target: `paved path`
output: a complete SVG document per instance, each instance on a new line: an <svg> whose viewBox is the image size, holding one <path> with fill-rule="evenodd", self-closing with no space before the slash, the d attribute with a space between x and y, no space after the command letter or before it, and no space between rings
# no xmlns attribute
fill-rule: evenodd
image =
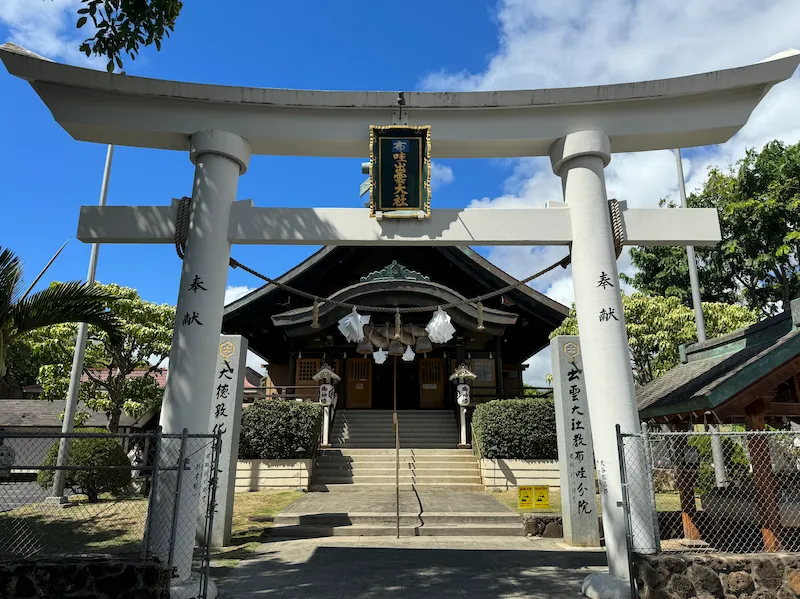
<svg viewBox="0 0 800 599"><path fill-rule="evenodd" d="M336 537L332 538L273 541L263 544L254 558L241 562L219 586L222 599L240 599L268 597L287 599L358 599L374 597L383 599L452 598L552 598L580 597L581 583L587 574L605 570L605 553L599 550L574 550L554 540L518 537L418 537L397 539L382 537Z"/></svg>

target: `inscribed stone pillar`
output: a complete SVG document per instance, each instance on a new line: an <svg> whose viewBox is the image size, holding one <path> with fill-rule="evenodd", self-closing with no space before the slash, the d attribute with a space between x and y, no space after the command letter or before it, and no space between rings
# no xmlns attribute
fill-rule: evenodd
<svg viewBox="0 0 800 599"><path fill-rule="evenodd" d="M629 579L628 556L615 425L620 425L622 433L639 433L640 427L619 283L617 264L603 168L611 161L610 141L606 133L595 131L578 131L557 140L549 150L554 173L561 178L565 201L569 209L573 240L571 248L572 275L583 362L601 496L605 543L611 576L621 581ZM631 501L632 528L638 534L652 536L652 515L648 497L634 496ZM653 538L640 540L639 547L654 545ZM642 470L643 456L632 465L633 470Z"/></svg>
<svg viewBox="0 0 800 599"><path fill-rule="evenodd" d="M595 479L594 456L588 404L578 336L556 336L551 341L551 353L558 449L560 465L562 513L564 539L568 544L585 547L600 545L598 520L595 495Z"/></svg>
<svg viewBox="0 0 800 599"><path fill-rule="evenodd" d="M220 335L215 374L215 380L211 395L212 405L208 430L214 433L220 432L222 436L216 496L216 506L210 542L213 547L228 546L231 536L236 474L241 425L242 407L248 343L246 338L236 335Z"/></svg>

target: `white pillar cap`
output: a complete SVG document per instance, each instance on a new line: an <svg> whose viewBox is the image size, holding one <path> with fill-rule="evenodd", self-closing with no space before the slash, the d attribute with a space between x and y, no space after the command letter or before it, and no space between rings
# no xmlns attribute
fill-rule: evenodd
<svg viewBox="0 0 800 599"><path fill-rule="evenodd" d="M211 153L225 156L238 163L240 170L240 175L244 174L247 170L252 152L252 147L248 140L235 134L219 130L205 130L194 133L191 137L190 159L194 165L199 156L206 153Z"/></svg>
<svg viewBox="0 0 800 599"><path fill-rule="evenodd" d="M605 167L609 164L611 157L610 141L606 133L595 131L582 131L569 134L559 139L552 144L549 151L552 167L555 174L560 176L561 167L568 161L579 156L596 156L602 159Z"/></svg>

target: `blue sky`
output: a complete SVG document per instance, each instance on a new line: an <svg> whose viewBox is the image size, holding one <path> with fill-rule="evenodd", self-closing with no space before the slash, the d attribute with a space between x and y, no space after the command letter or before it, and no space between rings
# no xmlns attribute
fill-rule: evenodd
<svg viewBox="0 0 800 599"><path fill-rule="evenodd" d="M137 61L126 61L125 70L132 75L234 85L298 88L416 90L426 75L435 70L481 69L497 44L487 7L478 2L458 10L462 29L446 29L436 35L436 44L411 43L406 36L399 53L391 40L379 41L373 23L395 21L398 5L363 3L361 9L343 13L336 3L250 3L249 9L217 13L218 2L186 2L175 32L160 53L147 49ZM9 151L0 169L7 204L3 243L21 254L32 277L66 238L75 234L79 205L97 203L106 147L74 141L60 129L27 83L4 74L0 78L0 113L15 116L4 120L4 138ZM260 205L295 206L359 206L358 188L363 178L359 160L253 157L248 173L240 179L239 198L252 198ZM184 153L118 147L115 151L108 204L161 204L190 193L193 167ZM97 279L135 287L149 301L175 303L179 262L171 247L104 246L101 251ZM464 169L452 160L441 164L463 173L446 185L448 170L440 168L435 202L437 206L464 206L474 197L496 194L509 169L485 160ZM235 248L236 257L273 276L286 270L311 252L312 248ZM85 278L89 248L74 238L47 274L46 281ZM459 2L425 3L404 3L405 14L424 13L435 23L451 18ZM229 283L234 286L259 284L246 274L231 271ZM0 28L0 38L14 38L8 26ZM378 52L364 51L373 37ZM230 32L214 39L212 31ZM464 45L464 34L472 40Z"/></svg>
<svg viewBox="0 0 800 599"><path fill-rule="evenodd" d="M174 33L159 53L150 48L124 66L131 75L219 84L317 89L450 90L534 88L611 83L684 75L756 62L788 47L800 47L800 5L794 0L731 0L725 4L710 0L674 5L654 0L574 0L556 3L551 0L453 0L389 2L302 0L290 3L246 1L227 3L193 0L185 2ZM74 141L57 125L29 85L0 70L0 109L4 146L0 169L4 214L1 243L22 255L31 279L68 237L74 237L41 283L85 278L89 247L74 239L79 206L97 204L106 147ZM560 199L559 184L544 159L437 161L433 207L496 206L542 206L548 199ZM256 156L240 181L239 199L252 198L259 206L359 206L360 160ZM74 28L78 0L0 0L0 39L12 41L54 60L102 69L104 63L86 59L76 51L82 37ZM191 191L193 167L185 153L117 147L115 154L108 204L164 204ZM748 148L777 137L792 143L800 139L800 78L796 76L771 92L742 131L724 146L686 151L683 159L690 189L701 184L708 166L730 164ZM135 287L147 301L175 303L180 262L170 246L103 246L97 280ZM677 194L674 158L667 151L615 156L607 171L609 194L637 206L655 206L661 197ZM483 254L515 276L523 277L564 255L564 248L482 248ZM307 256L314 248L237 247L232 255L268 275L280 274ZM537 289L566 304L573 298L569 272L558 271L536 283ZM259 283L244 272L228 273L231 299ZM527 379L539 385L549 370L547 353L532 360ZM630 270L628 255L622 255L620 269Z"/></svg>

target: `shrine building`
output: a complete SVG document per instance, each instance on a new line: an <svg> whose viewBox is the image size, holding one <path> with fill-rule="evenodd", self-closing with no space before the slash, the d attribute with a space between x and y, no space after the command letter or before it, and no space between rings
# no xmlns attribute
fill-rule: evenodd
<svg viewBox="0 0 800 599"><path fill-rule="evenodd" d="M519 283L468 247L325 247L279 278L278 282L323 298L364 306L403 307L458 304L446 309L456 330L451 340L443 344L431 343L425 328L433 312L401 314L401 340L406 359L396 357L397 410L451 410L455 408L455 387L447 378L464 362L477 376L472 385L473 402L522 396L524 362L547 345L550 333L561 324L568 313L568 308L523 284L478 304L464 301ZM350 310L320 301L315 329L313 302L269 283L225 307L222 333L242 335L249 339L249 347L269 363L269 380L265 396L315 399L320 385L311 378L325 362L342 378L338 386L338 410L392 410L394 402L394 357L390 355L382 364L376 363L373 351L389 349L389 344L396 339L395 313L375 313L359 308L359 312L370 318L364 343L349 343L337 328L338 322Z"/></svg>

